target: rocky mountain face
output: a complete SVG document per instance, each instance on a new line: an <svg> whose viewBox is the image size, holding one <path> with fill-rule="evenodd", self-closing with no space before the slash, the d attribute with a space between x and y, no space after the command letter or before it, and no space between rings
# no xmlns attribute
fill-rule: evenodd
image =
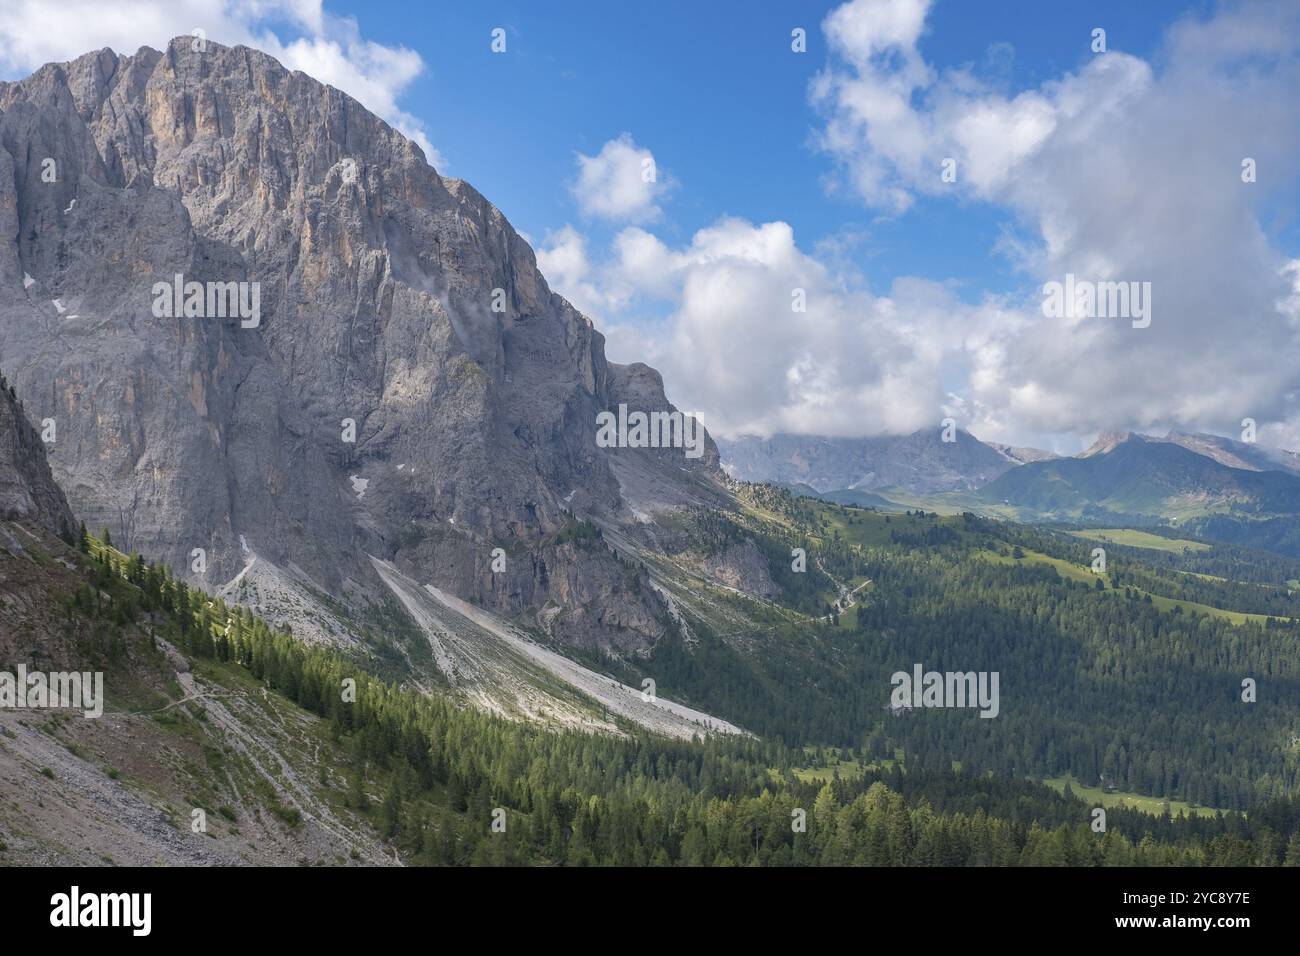
<svg viewBox="0 0 1300 956"><path fill-rule="evenodd" d="M1023 464L1031 462L1051 460L1060 456L1052 452L1036 448L1003 444L991 442L987 444L1015 464Z"/></svg>
<svg viewBox="0 0 1300 956"><path fill-rule="evenodd" d="M903 489L916 494L975 490L1024 461L1051 458L1050 453L990 445L959 429L954 442L943 442L940 429L923 429L910 435L863 438L835 438L778 434L766 439L753 436L719 442L725 468L735 479L807 485L818 491Z"/></svg>
<svg viewBox="0 0 1300 956"><path fill-rule="evenodd" d="M1122 444L1133 439L1136 434L1128 431L1108 431L1100 433L1091 445L1075 457L1086 458L1109 453Z"/></svg>
<svg viewBox="0 0 1300 956"><path fill-rule="evenodd" d="M439 176L416 146L344 94L249 48L197 44L188 37L126 57L105 49L0 86L0 353L33 415L58 422L50 464L78 514L93 528L109 527L117 544L163 560L211 588L230 580L258 559L358 608L384 595L368 556L390 561L402 572L479 604L543 623L561 641L623 653L644 649L663 633L668 617L653 590L603 548L579 548L571 531L580 518L632 526L665 508L725 500L716 447L706 435L704 455L687 459L681 449L602 448L595 442L597 414L625 403L673 411L653 370L606 362L602 336L539 274L533 253L496 208L465 182Z"/></svg>
<svg viewBox="0 0 1300 956"><path fill-rule="evenodd" d="M44 442L38 430L28 421L11 384L0 374L0 518L33 522L66 539L71 539L77 526L63 492L55 482L47 462Z"/></svg>

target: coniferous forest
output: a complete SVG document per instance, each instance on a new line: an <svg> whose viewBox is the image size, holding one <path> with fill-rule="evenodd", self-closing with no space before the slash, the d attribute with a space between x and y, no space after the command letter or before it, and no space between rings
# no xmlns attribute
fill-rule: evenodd
<svg viewBox="0 0 1300 956"><path fill-rule="evenodd" d="M859 644L874 628L915 626L919 649L940 660L945 626L961 625L969 646L993 657L1009 631L1035 648L1008 677L1009 688L1085 660L1093 676L1086 693L1047 681L1033 708L992 730L971 713L922 728L883 714L863 740L811 751L774 733L764 739L723 737L674 742L627 726L625 737L565 732L501 718L382 681L336 652L311 646L174 578L165 568L126 556L82 530L82 547L94 580L66 598L67 621L108 624L108 645L141 622L201 662L211 680L236 669L322 719L347 758L348 798L393 845L418 864L1018 866L1300 865L1300 798L1281 796L1294 771L1279 760L1272 771L1233 779L1232 766L1271 766L1267 752L1238 751L1229 763L1209 739L1179 736L1184 724L1138 720L1143 701L1197 680L1196 660L1225 635L1214 624L1151 608L1112 589L1060 584L1051 568L998 564L944 572L943 551L967 536L990 533L969 517L956 519L932 547L937 551L864 566L882 590L897 582L898 604L873 604L851 629L827 625L833 654ZM1083 780L1103 773L1121 787L1225 809L1192 815L1111 807L1104 834L1089 828L1089 804L1030 778L1066 770ZM1272 652L1295 632L1276 625L1225 642L1241 666L1285 674L1284 656ZM1165 677L1135 700L1105 692L1109 672ZM939 596L954 580L986 606L979 615ZM1233 719L1231 694L1198 709L1201 725ZM1086 621L1096 647L1083 654L1058 636ZM1180 649L1186 666L1158 666L1143 644ZM1094 705L1105 715L1063 734L1062 722ZM808 732L836 736L834 723L808 723ZM1012 547L1049 546L1044 538L1025 535ZM1132 634L1105 654L1108 634ZM863 657L860 675L873 675L873 662ZM355 680L350 701L337 690ZM962 753L960 765L941 756Z"/></svg>

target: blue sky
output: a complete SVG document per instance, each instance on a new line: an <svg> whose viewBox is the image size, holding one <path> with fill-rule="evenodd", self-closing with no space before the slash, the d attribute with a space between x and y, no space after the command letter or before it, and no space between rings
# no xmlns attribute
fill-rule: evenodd
<svg viewBox="0 0 1300 956"><path fill-rule="evenodd" d="M802 246L844 232L870 234L857 253L872 286L884 286L901 274L1003 289L1015 281L1008 263L992 250L1009 217L987 204L924 200L902 217L880 216L850 196L829 194L824 181L833 163L814 146L818 116L808 103L808 83L828 58L818 26L836 3L737 2L428 4L429 14L412 15L409 2L345 0L330 6L357 19L364 37L419 51L427 67L402 96L403 107L426 122L429 137L449 162L445 173L467 179L504 211L516 227L539 241L547 231L581 219L566 185L575 177L574 153L595 154L607 140L629 131L681 185L667 204L660 230L665 239L684 240L722 215L790 222ZM1110 47L1149 57L1169 20L1206 4L1013 0L991 4L945 0L937 4L922 46L928 57L942 65L998 63L1011 87L1025 87L1076 68L1088 58L1091 28L1105 22ZM790 53L790 30L805 26L810 38L806 55ZM499 25L507 30L507 54L490 52L489 32ZM610 230L599 223L590 231L599 240Z"/></svg>

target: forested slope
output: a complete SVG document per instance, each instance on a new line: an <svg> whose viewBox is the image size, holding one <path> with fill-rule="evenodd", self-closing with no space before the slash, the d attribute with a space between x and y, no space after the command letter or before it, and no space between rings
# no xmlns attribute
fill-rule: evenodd
<svg viewBox="0 0 1300 956"><path fill-rule="evenodd" d="M237 786L240 775L172 768L167 779L133 780L126 770L113 779L131 790L173 791L206 777L209 790L188 797L207 811L216 835L188 833L183 820L169 822L180 845L215 843L240 863L237 847L256 821L289 852L298 842L303 862L394 861L435 864L817 864L932 865L1263 863L1300 862L1300 806L1294 801L1257 806L1250 815L1172 818L1112 808L1105 834L1091 832L1089 805L1012 774L927 769L923 762L885 763L824 782L796 772L809 755L774 740L727 738L682 743L628 728L624 736L552 730L454 705L447 698L383 683L334 651L309 646L176 581L165 571L89 538L76 552L46 534L35 548L0 553L6 606L19 639L6 645L7 656L24 653L22 629L34 624L63 635L70 655L90 655L109 675L109 719L130 719L161 739L202 733L216 763L257 763L257 754L232 746L244 731L225 703L262 699L285 754L314 743L317 778L303 781L290 761L251 792ZM8 813L0 817L6 857L18 861L59 855L60 834L38 832ZM198 693L162 680L171 668L194 675ZM30 602L14 613L11 587L20 581ZM93 765L92 743L68 747L86 765ZM63 718L48 732L56 737L81 718ZM75 799L79 782L59 781L65 799ZM243 802L229 806L225 775Z"/></svg>

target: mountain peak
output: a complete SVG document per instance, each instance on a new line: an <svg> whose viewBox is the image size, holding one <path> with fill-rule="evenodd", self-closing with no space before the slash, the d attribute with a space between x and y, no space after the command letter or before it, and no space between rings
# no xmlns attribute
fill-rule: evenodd
<svg viewBox="0 0 1300 956"><path fill-rule="evenodd" d="M545 282L532 249L496 207L462 180L441 177L415 144L351 97L258 51L184 36L131 57L95 52L0 86L0 229L16 241L0 244L0 347L13 359L19 390L58 410L62 454L55 467L79 514L126 546L188 574L192 549L206 551L208 582L232 581L252 560L297 570L319 591L344 594L356 610L391 597L366 555L383 559L418 580L588 647L640 649L659 637L669 612L650 587L629 581L619 561L605 548L578 549L563 534L581 519L627 524L724 489L710 441L700 458L686 460L681 447L597 444L597 416L628 402L644 413L671 410L657 372L607 363L602 335ZM44 157L57 163L57 182L41 182ZM511 548L505 571L491 565L496 548Z"/></svg>

